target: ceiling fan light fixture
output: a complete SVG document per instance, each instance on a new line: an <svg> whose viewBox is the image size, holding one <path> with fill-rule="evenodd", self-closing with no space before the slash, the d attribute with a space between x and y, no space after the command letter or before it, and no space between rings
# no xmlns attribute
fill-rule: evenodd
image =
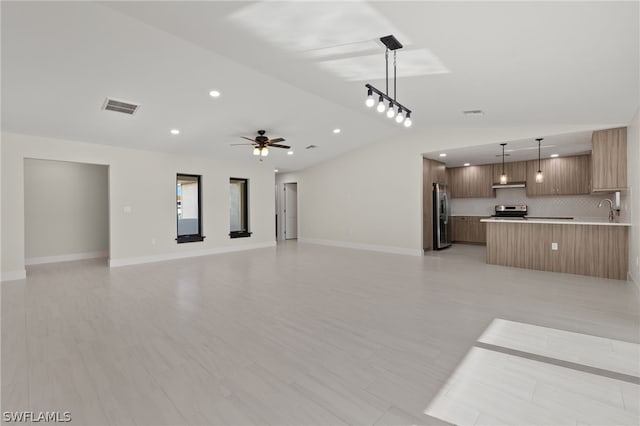
<svg viewBox="0 0 640 426"><path fill-rule="evenodd" d="M253 149L253 155L256 156L260 156L261 153L259 152L261 151L260 148L256 147L254 148Z"/></svg>
<svg viewBox="0 0 640 426"><path fill-rule="evenodd" d="M260 149L260 156L265 157L269 155L269 149L265 146Z"/></svg>

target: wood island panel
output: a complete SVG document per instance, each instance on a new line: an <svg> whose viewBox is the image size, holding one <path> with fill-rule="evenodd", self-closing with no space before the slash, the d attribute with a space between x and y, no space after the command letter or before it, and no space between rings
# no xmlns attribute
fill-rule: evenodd
<svg viewBox="0 0 640 426"><path fill-rule="evenodd" d="M620 226L568 224L502 223L489 223L487 225L487 263L492 264L556 272L561 272L624 280L627 279L628 261L628 227ZM552 242L558 243L558 250L551 250Z"/></svg>

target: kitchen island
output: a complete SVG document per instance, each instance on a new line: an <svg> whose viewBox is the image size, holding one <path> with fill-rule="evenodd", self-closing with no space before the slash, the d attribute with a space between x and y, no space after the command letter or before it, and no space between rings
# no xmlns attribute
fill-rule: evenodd
<svg viewBox="0 0 640 426"><path fill-rule="evenodd" d="M509 219L491 218L480 220L487 224L487 263L491 264L599 277L626 280L628 268L628 243L629 223L610 222L606 220L592 219Z"/></svg>

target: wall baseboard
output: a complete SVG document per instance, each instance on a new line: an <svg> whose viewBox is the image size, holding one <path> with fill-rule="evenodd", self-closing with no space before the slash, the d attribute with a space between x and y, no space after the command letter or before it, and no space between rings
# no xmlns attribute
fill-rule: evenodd
<svg viewBox="0 0 640 426"><path fill-rule="evenodd" d="M383 246L332 240L313 239L305 238L298 238L298 242L306 243L329 246L362 250L380 252L394 254L416 256L423 256L423 249L414 249L390 246Z"/></svg>
<svg viewBox="0 0 640 426"><path fill-rule="evenodd" d="M5 272L2 272L1 276L1 280L2 282L7 281L19 280L27 278L26 277L26 269L21 270Z"/></svg>
<svg viewBox="0 0 640 426"><path fill-rule="evenodd" d="M98 258L107 258L109 255L108 251L96 251L94 252L90 252L69 254L63 255L51 256L39 257L25 258L25 265L33 265L51 263L63 262L81 260L91 259Z"/></svg>
<svg viewBox="0 0 640 426"><path fill-rule="evenodd" d="M276 247L276 241L270 241L268 242L226 247L220 247L203 250L187 251L180 253L174 253L158 255L116 259L110 259L109 264L110 267L117 267L150 263L167 261L195 257L249 250Z"/></svg>

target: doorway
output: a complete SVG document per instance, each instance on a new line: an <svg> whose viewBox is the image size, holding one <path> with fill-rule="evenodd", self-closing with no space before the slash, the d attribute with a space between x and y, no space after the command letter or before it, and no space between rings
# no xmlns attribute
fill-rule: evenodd
<svg viewBox="0 0 640 426"><path fill-rule="evenodd" d="M284 183L284 240L298 239L298 224L297 222L298 218L297 209L298 205L297 200L297 183Z"/></svg>
<svg viewBox="0 0 640 426"><path fill-rule="evenodd" d="M109 166L105 165L25 158L24 163L24 199L25 265L31 265L108 257L110 248L109 213Z"/></svg>

